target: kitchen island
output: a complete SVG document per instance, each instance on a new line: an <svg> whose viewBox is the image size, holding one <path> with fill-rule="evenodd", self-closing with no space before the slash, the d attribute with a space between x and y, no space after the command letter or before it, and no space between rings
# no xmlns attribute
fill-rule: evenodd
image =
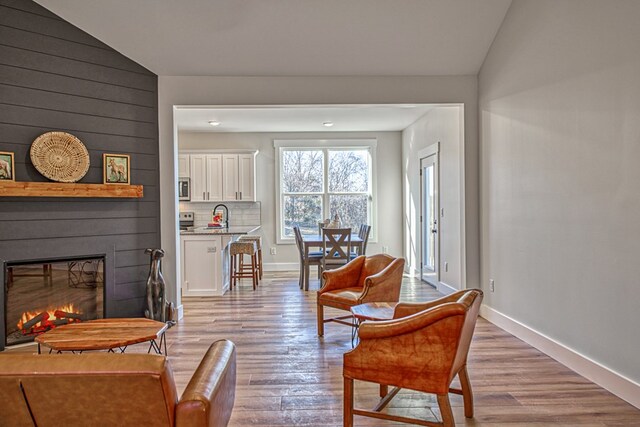
<svg viewBox="0 0 640 427"><path fill-rule="evenodd" d="M242 235L257 233L261 226L233 226L222 228L209 228L203 227L180 231L180 239L182 295L186 297L191 296L222 296L229 288L229 266L230 262L228 246Z"/></svg>

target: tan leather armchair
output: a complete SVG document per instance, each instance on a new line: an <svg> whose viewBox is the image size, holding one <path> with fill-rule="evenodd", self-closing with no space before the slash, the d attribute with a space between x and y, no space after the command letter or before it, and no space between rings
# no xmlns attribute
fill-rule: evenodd
<svg viewBox="0 0 640 427"><path fill-rule="evenodd" d="M369 302L398 302L399 298L405 261L403 258L395 258L385 254L378 254L371 256L359 256L344 266L337 269L322 272L323 285L317 294L317 327L319 336L324 336L324 323L335 322L351 326L351 322L345 321L352 316L350 315L324 319L324 306L327 306L348 311L353 306Z"/></svg>
<svg viewBox="0 0 640 427"><path fill-rule="evenodd" d="M360 341L356 348L344 354L344 426L349 427L353 426L353 416L358 415L423 425L453 427L454 423L448 393L463 395L465 415L468 419L473 417L473 397L467 370L467 357L483 295L482 291L473 289L457 292L444 298L427 303L401 303L396 306L393 320L375 322L365 321L360 327L358 332ZM388 414L380 412L402 388L436 394L442 418L441 424ZM381 402L371 411L353 408L353 383L356 379L380 384ZM461 389L449 388L456 375L460 378ZM388 385L396 386L388 393Z"/></svg>
<svg viewBox="0 0 640 427"><path fill-rule="evenodd" d="M236 367L236 353L234 343L222 339L211 345L179 400L168 359L162 356L143 354L108 354L104 353L45 355L17 353L0 355L0 425L15 426L37 426L41 427L65 425L72 426L185 426L195 427L206 426L227 426L231 414L235 397Z"/></svg>

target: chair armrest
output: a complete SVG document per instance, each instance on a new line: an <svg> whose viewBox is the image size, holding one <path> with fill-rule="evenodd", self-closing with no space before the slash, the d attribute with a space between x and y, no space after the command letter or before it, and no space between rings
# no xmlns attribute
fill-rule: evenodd
<svg viewBox="0 0 640 427"><path fill-rule="evenodd" d="M466 311L465 307L457 303L445 303L429 310L399 319L384 321L366 321L359 327L358 334L360 340L363 341L367 340L387 338L410 333L426 327L438 321L451 316L460 315L464 315Z"/></svg>
<svg viewBox="0 0 640 427"><path fill-rule="evenodd" d="M359 256L345 265L336 269L324 271L322 274L324 284L318 292L318 295L330 291L356 286L360 275L361 270L365 260L365 256Z"/></svg>
<svg viewBox="0 0 640 427"><path fill-rule="evenodd" d="M394 310L394 314L393 319L396 319L409 316L445 303L454 302L458 301L461 296L467 292L465 289L435 300L427 302L411 303L404 302L397 304Z"/></svg>
<svg viewBox="0 0 640 427"><path fill-rule="evenodd" d="M395 302L399 301L401 287L405 261L403 258L397 258L381 271L366 278L364 282L364 288L359 300L360 304L368 302Z"/></svg>
<svg viewBox="0 0 640 427"><path fill-rule="evenodd" d="M187 386L176 408L176 426L194 427L207 426L226 426L229 422L235 399L236 373L236 356L235 345L229 340L219 340L211 345Z"/></svg>

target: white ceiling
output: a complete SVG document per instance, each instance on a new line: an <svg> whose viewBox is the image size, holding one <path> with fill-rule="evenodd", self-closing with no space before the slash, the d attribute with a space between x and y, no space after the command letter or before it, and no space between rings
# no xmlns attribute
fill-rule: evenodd
<svg viewBox="0 0 640 427"><path fill-rule="evenodd" d="M174 118L179 130L185 131L218 132L335 132L398 131L403 130L435 106L430 104L411 105L369 105L311 106L244 107L222 108L186 107L176 109ZM208 121L220 121L220 125L216 127L209 125ZM326 127L322 124L329 121L335 124L331 127Z"/></svg>
<svg viewBox="0 0 640 427"><path fill-rule="evenodd" d="M179 0L35 0L40 4L159 75L311 76L324 75L476 75L512 0Z"/></svg>

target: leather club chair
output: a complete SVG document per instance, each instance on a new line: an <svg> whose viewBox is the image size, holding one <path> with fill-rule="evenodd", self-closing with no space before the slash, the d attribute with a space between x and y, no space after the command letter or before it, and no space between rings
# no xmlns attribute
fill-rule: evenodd
<svg viewBox="0 0 640 427"><path fill-rule="evenodd" d="M458 292L428 303L401 303L396 306L393 320L376 322L366 321L361 324L358 332L360 341L356 348L344 354L343 376L344 380L344 427L353 426L353 416L358 415L423 425L453 427L454 423L448 393L463 395L465 417L473 418L473 397L467 370L467 357L483 295L477 288ZM388 414L380 412L393 398L401 388L436 394L442 418L441 424ZM380 384L381 402L371 411L353 408L353 380L361 380ZM460 378L461 389L449 388L456 375ZM396 387L388 393L389 384Z"/></svg>
<svg viewBox="0 0 640 427"><path fill-rule="evenodd" d="M44 355L19 353L0 355L0 426L6 426L132 426L185 426L194 427L227 425L234 405L236 376L236 355L235 346L231 341L221 340L211 345L179 400L170 365L165 357L146 354L108 354L104 353Z"/></svg>
<svg viewBox="0 0 640 427"><path fill-rule="evenodd" d="M324 323L334 322L352 326L351 322L345 320L351 318L351 314L327 319L324 318L324 306L349 311L352 306L370 302L398 302L399 298L405 261L403 258L395 258L385 254L378 254L370 256L359 256L342 267L322 272L323 284L317 295L317 327L319 336L324 336Z"/></svg>

